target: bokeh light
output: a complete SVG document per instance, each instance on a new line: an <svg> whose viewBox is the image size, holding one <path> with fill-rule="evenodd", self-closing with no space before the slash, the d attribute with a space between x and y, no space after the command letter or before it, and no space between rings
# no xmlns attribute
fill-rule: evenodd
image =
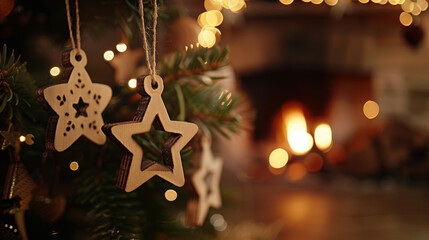
<svg viewBox="0 0 429 240"><path fill-rule="evenodd" d="M325 0L325 3L330 6L336 6L334 5L338 4L338 0Z"/></svg>
<svg viewBox="0 0 429 240"><path fill-rule="evenodd" d="M293 0L279 0L280 2L281 3L285 5L289 5L293 3Z"/></svg>
<svg viewBox="0 0 429 240"><path fill-rule="evenodd" d="M134 79L130 79L128 82L128 86L131 88L136 88L137 86L137 80L133 78Z"/></svg>
<svg viewBox="0 0 429 240"><path fill-rule="evenodd" d="M285 150L281 148L277 148L270 153L269 158L269 163L271 167L276 168L281 168L285 166L287 164L288 160L288 154Z"/></svg>
<svg viewBox="0 0 429 240"><path fill-rule="evenodd" d="M286 169L286 174L285 176L288 181L295 182L302 180L307 174L307 170L304 164L303 164L299 162L295 162L293 163L288 165L288 166Z"/></svg>
<svg viewBox="0 0 429 240"><path fill-rule="evenodd" d="M217 231L225 231L227 227L227 223L224 218L221 214L213 214L210 218L210 222Z"/></svg>
<svg viewBox="0 0 429 240"><path fill-rule="evenodd" d="M324 123L317 126L314 133L314 138L316 146L322 151L330 150L329 149L332 144L332 132L331 127L327 124Z"/></svg>
<svg viewBox="0 0 429 240"><path fill-rule="evenodd" d="M21 142L25 142L26 141L26 137L22 135L19 137L19 141Z"/></svg>
<svg viewBox="0 0 429 240"><path fill-rule="evenodd" d="M366 102L363 107L363 112L365 116L369 119L373 119L378 116L379 112L379 107L377 103L374 101L370 100Z"/></svg>
<svg viewBox="0 0 429 240"><path fill-rule="evenodd" d="M177 198L177 193L176 191L172 189L168 189L165 193L165 196L166 200L171 201L175 201Z"/></svg>
<svg viewBox="0 0 429 240"><path fill-rule="evenodd" d="M56 66L55 66L51 68L50 71L50 75L54 77L58 76L60 73L60 68Z"/></svg>
<svg viewBox="0 0 429 240"><path fill-rule="evenodd" d="M70 168L70 170L74 171L78 170L79 166L78 162L74 161L72 161L69 166Z"/></svg>
<svg viewBox="0 0 429 240"><path fill-rule="evenodd" d="M216 42L216 34L215 36L216 31L213 31L213 28L203 28L199 34L198 37L198 41L201 46L206 48L210 48L214 46Z"/></svg>
<svg viewBox="0 0 429 240"><path fill-rule="evenodd" d="M404 26L409 26L411 25L413 21L413 17L407 12L402 12L400 15L399 19L401 24Z"/></svg>
<svg viewBox="0 0 429 240"><path fill-rule="evenodd" d="M116 45L116 50L117 48L118 52L125 52L127 49L127 45L124 43L120 43Z"/></svg>
<svg viewBox="0 0 429 240"><path fill-rule="evenodd" d="M103 55L103 56L106 61L110 61L114 58L114 54L113 51L110 50L106 51Z"/></svg>
<svg viewBox="0 0 429 240"><path fill-rule="evenodd" d="M317 172L321 170L324 164L322 156L319 154L314 152L307 155L304 160L304 163L309 172Z"/></svg>

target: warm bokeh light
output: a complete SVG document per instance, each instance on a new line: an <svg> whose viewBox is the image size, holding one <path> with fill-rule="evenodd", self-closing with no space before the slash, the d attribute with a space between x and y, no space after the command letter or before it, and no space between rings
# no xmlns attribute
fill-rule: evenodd
<svg viewBox="0 0 429 240"><path fill-rule="evenodd" d="M329 149L332 144L332 134L331 127L327 124L324 123L317 126L314 133L314 140L317 147L322 151L330 150Z"/></svg>
<svg viewBox="0 0 429 240"><path fill-rule="evenodd" d="M316 5L318 5L324 2L322 1L324 0L311 0L312 3Z"/></svg>
<svg viewBox="0 0 429 240"><path fill-rule="evenodd" d="M21 142L25 142L26 141L26 137L22 135L19 137L19 141Z"/></svg>
<svg viewBox="0 0 429 240"><path fill-rule="evenodd" d="M78 170L79 166L78 162L74 161L72 161L69 166L70 168L70 170L74 171Z"/></svg>
<svg viewBox="0 0 429 240"><path fill-rule="evenodd" d="M338 0L325 0L325 3L330 6L335 6L338 2Z"/></svg>
<svg viewBox="0 0 429 240"><path fill-rule="evenodd" d="M369 0L359 0L359 2L365 4L369 2Z"/></svg>
<svg viewBox="0 0 429 240"><path fill-rule="evenodd" d="M288 154L285 150L281 148L277 148L270 153L269 158L269 163L271 167L276 168L281 168L285 166L287 164L288 160Z"/></svg>
<svg viewBox="0 0 429 240"><path fill-rule="evenodd" d="M288 134L288 141L290 146L292 150L295 154L302 155L308 152L313 146L313 140L312 136L308 133L303 131L295 131L290 134Z"/></svg>
<svg viewBox="0 0 429 240"><path fill-rule="evenodd" d="M305 165L309 172L317 172L321 170L323 166L323 159L321 155L317 153L310 153L305 157L304 162Z"/></svg>
<svg viewBox="0 0 429 240"><path fill-rule="evenodd" d="M51 68L50 71L50 75L54 77L58 76L60 73L60 68L56 66L55 66Z"/></svg>
<svg viewBox="0 0 429 240"><path fill-rule="evenodd" d="M414 3L416 2L406 0L402 5L401 3L401 8L402 8L404 12L406 12L410 13L414 8L416 4Z"/></svg>
<svg viewBox="0 0 429 240"><path fill-rule="evenodd" d="M128 82L128 86L131 88L136 88L137 86L137 80L133 78L134 79L130 79Z"/></svg>
<svg viewBox="0 0 429 240"><path fill-rule="evenodd" d="M284 116L284 120L286 135L287 140L291 149L294 153L298 155L302 155L309 151L313 146L313 139L311 135L307 133L307 129L306 120L302 111L299 107L290 105L292 106L285 107L286 114Z"/></svg>
<svg viewBox="0 0 429 240"><path fill-rule="evenodd" d="M172 189L168 189L165 193L165 198L169 201L175 201L177 198L177 193L176 191Z"/></svg>
<svg viewBox="0 0 429 240"><path fill-rule="evenodd" d="M127 45L124 43L120 43L116 45L116 50L117 48L118 52L125 52L127 49Z"/></svg>
<svg viewBox="0 0 429 240"><path fill-rule="evenodd" d="M379 107L377 103L371 100L370 100L366 102L363 107L363 112L365 116L369 119L374 119L379 113Z"/></svg>
<svg viewBox="0 0 429 240"><path fill-rule="evenodd" d="M294 182L302 180L307 174L307 170L304 164L303 164L299 162L295 162L291 164L286 168L286 173L285 175L286 179L292 182Z"/></svg>
<svg viewBox="0 0 429 240"><path fill-rule="evenodd" d="M222 6L227 9L231 10L233 12L237 12L241 10L241 9L245 7L245 1L243 0L222 0Z"/></svg>
<svg viewBox="0 0 429 240"><path fill-rule="evenodd" d="M217 10L210 10L199 15L198 19L198 23L199 23L201 27L215 27L220 25L223 21L223 16L221 12Z"/></svg>
<svg viewBox="0 0 429 240"><path fill-rule="evenodd" d="M426 11L428 8L428 4L427 0L417 0L417 4L421 10L422 11Z"/></svg>
<svg viewBox="0 0 429 240"><path fill-rule="evenodd" d="M407 12L402 12L400 15L399 19L401 24L404 26L409 26L411 25L413 21L413 17Z"/></svg>
<svg viewBox="0 0 429 240"><path fill-rule="evenodd" d="M285 5L289 5L293 3L293 0L279 0L280 2L281 3Z"/></svg>
<svg viewBox="0 0 429 240"><path fill-rule="evenodd" d="M210 10L219 10L219 12L222 8L222 1L210 0L205 0L204 2L204 6L207 11Z"/></svg>
<svg viewBox="0 0 429 240"><path fill-rule="evenodd" d="M206 48L210 48L214 46L216 42L216 34L215 36L216 31L213 31L213 28L203 28L199 34L198 37L198 41L201 46Z"/></svg>
<svg viewBox="0 0 429 240"><path fill-rule="evenodd" d="M110 50L106 51L103 55L103 56L106 61L110 61L114 58L114 54L113 51Z"/></svg>

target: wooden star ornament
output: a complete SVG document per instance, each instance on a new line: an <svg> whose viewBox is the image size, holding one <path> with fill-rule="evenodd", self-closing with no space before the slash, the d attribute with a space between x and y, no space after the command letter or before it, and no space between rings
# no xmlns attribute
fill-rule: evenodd
<svg viewBox="0 0 429 240"><path fill-rule="evenodd" d="M138 77L138 88L139 92L142 96L133 121L103 125L103 130L114 142L123 147L125 153L122 158L121 165L116 185L127 192L131 192L153 177L158 176L167 181L177 186L183 186L185 181L180 152L198 131L197 125L189 122L175 121L170 120L169 116L161 96L163 89L163 81L161 77L157 75L149 75ZM143 159L144 152L142 148L131 136L150 132L152 125L158 130L162 130L171 134L162 147L162 159L164 164L148 159Z"/></svg>
<svg viewBox="0 0 429 240"><path fill-rule="evenodd" d="M7 131L0 131L0 135L2 136L3 140L1 147L1 150L5 150L9 146L17 150L18 150L20 142L19 143L19 138L21 135L19 132L15 131L12 125L13 124L10 124Z"/></svg>
<svg viewBox="0 0 429 240"><path fill-rule="evenodd" d="M62 76L69 82L38 89L38 100L53 112L48 122L46 141L46 147L51 150L62 152L72 145L79 137L83 135L96 144L101 145L105 143L106 137L100 128L105 124L101 114L109 102L112 96L112 91L110 87L103 84L93 83L85 69L87 62L87 57L83 50L73 49L63 54L63 64L66 73Z"/></svg>
<svg viewBox="0 0 429 240"><path fill-rule="evenodd" d="M211 141L207 137L203 137L201 143L202 150L200 157L200 164L198 169L190 176L191 181L188 190L190 194L190 197L187 204L187 223L191 226L200 226L203 224L210 207L218 208L221 207L221 198L219 186L223 163L222 159L214 156L211 150Z"/></svg>

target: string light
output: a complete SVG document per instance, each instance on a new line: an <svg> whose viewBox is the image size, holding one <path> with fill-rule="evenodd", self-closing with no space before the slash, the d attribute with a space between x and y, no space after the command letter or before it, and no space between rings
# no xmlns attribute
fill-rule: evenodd
<svg viewBox="0 0 429 240"><path fill-rule="evenodd" d="M103 55L103 56L106 61L110 61L114 58L114 54L113 51L110 50L106 51Z"/></svg>
<svg viewBox="0 0 429 240"><path fill-rule="evenodd" d="M136 88L137 86L137 80L133 78L134 79L130 79L128 82L128 86L131 88Z"/></svg>
<svg viewBox="0 0 429 240"><path fill-rule="evenodd" d="M166 200L171 201L175 201L177 198L177 193L176 191L172 189L168 189L165 193L164 195L165 195Z"/></svg>
<svg viewBox="0 0 429 240"><path fill-rule="evenodd" d="M79 166L79 165L76 161L72 161L69 166L70 168L70 170L74 171L78 170Z"/></svg>
<svg viewBox="0 0 429 240"><path fill-rule="evenodd" d="M125 52L127 49L127 45L124 43L120 43L116 45L116 50L117 48L118 52Z"/></svg>
<svg viewBox="0 0 429 240"><path fill-rule="evenodd" d="M56 66L55 66L51 68L50 71L50 75L54 77L58 76L60 73L60 68Z"/></svg>
<svg viewBox="0 0 429 240"><path fill-rule="evenodd" d="M22 135L19 137L19 141L21 142L25 142L26 141L26 137Z"/></svg>

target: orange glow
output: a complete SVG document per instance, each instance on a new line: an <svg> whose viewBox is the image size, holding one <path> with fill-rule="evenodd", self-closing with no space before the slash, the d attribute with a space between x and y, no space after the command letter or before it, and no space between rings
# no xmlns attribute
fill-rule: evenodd
<svg viewBox="0 0 429 240"><path fill-rule="evenodd" d="M315 153L310 153L309 155L305 157L304 162L309 172L317 172L321 170L323 166L323 159L319 154Z"/></svg>
<svg viewBox="0 0 429 240"><path fill-rule="evenodd" d="M271 167L276 168L281 168L285 166L287 164L288 160L288 154L285 150L281 148L276 148L278 149L273 150L270 155L269 158L269 163Z"/></svg>
<svg viewBox="0 0 429 240"><path fill-rule="evenodd" d="M332 134L331 127L327 124L321 124L317 126L314 133L314 137L316 146L322 151L328 151L332 144Z"/></svg>
<svg viewBox="0 0 429 240"><path fill-rule="evenodd" d="M363 112L365 116L369 119L373 119L378 116L379 112L379 105L374 101L370 100L366 102L363 107Z"/></svg>
<svg viewBox="0 0 429 240"><path fill-rule="evenodd" d="M286 176L285 174L286 179L292 182L296 182L301 180L307 175L307 171L306 166L299 162L297 162L290 164L286 169Z"/></svg>
<svg viewBox="0 0 429 240"><path fill-rule="evenodd" d="M311 135L307 131L307 127L305 118L303 113L300 108L295 107L295 108L289 110L284 117L284 122L286 129L286 134L289 145L294 153L298 155L302 155L308 152L312 148L313 144L313 139Z"/></svg>
<svg viewBox="0 0 429 240"><path fill-rule="evenodd" d="M344 161L346 157L347 154L345 149L342 146L334 144L331 149L326 155L328 161L333 164L337 164Z"/></svg>

